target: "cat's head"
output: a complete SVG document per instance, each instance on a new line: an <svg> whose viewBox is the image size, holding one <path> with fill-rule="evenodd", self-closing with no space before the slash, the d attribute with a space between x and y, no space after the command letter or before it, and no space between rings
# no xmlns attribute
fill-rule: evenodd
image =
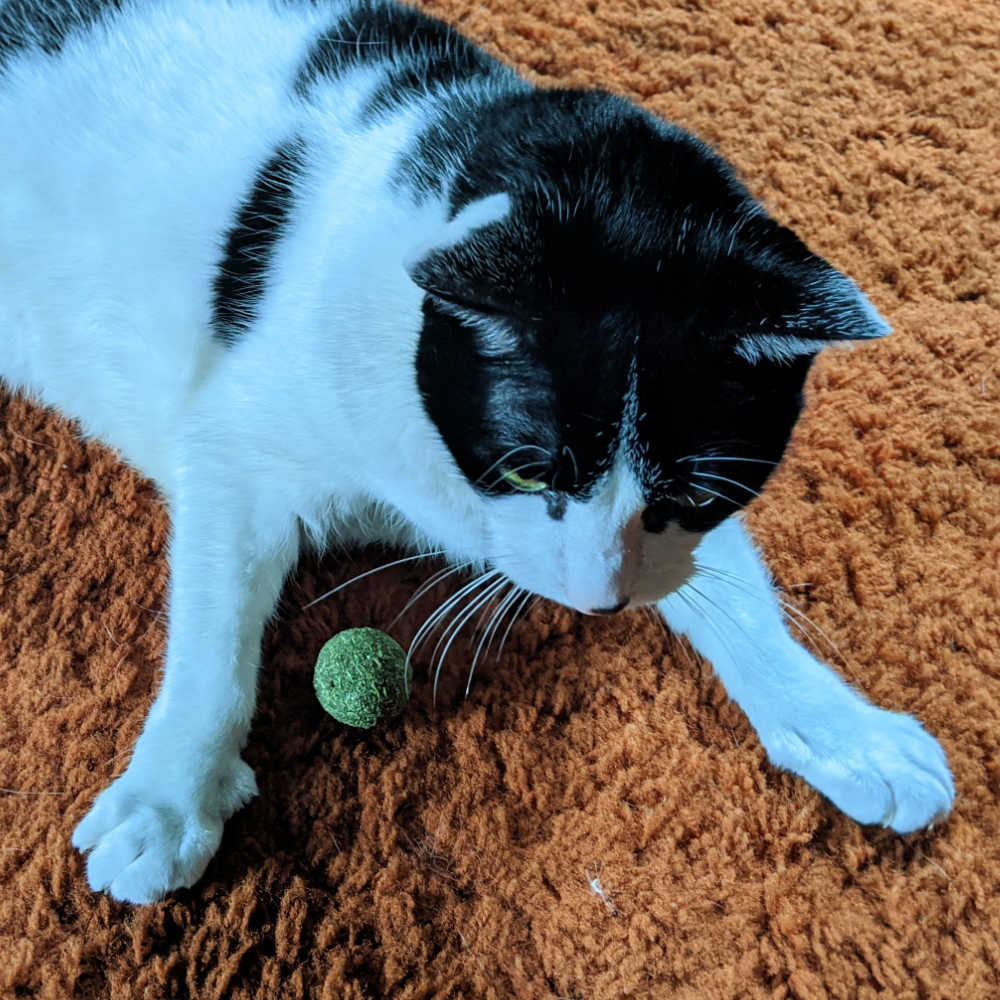
<svg viewBox="0 0 1000 1000"><path fill-rule="evenodd" d="M768 217L721 159L693 137L616 98L584 92L549 91L507 99L482 121L479 137L450 188L450 222L408 262L411 279L426 292L416 372L423 404L462 475L478 496L490 541L489 560L518 585L588 613L654 602L683 584L693 571L692 554L703 534L751 500L781 458L800 410L802 384L815 353L827 343L883 336L889 329L852 282L806 249L797 236Z"/></svg>

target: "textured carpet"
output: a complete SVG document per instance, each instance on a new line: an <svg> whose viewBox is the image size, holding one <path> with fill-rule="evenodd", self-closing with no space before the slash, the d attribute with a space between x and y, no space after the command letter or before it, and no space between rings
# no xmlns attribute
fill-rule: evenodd
<svg viewBox="0 0 1000 1000"><path fill-rule="evenodd" d="M603 998L845 997L994 998L1000 996L1000 307L996 286L1000 232L1000 35L996 4L795 0L644 5L633 0L436 0L427 6L543 83L605 86L637 98L718 145L777 216L859 281L897 330L888 340L818 361L792 452L748 517L789 600L811 618L822 654L882 706L914 712L947 748L959 793L954 815L936 831L904 838L851 823L800 781L769 766L754 735L705 665L642 614L590 621L542 604L510 636L502 660L480 668L467 700L462 700L470 643L454 652L435 708L424 661L404 720L375 735L347 732L322 713L311 692L311 662L325 637L348 624L386 626L434 567L389 569L304 612L310 597L392 556L375 552L302 564L267 640L261 702L248 752L262 795L229 823L221 849L200 885L154 907L130 909L89 893L68 837L96 793L122 767L152 699L162 647L167 523L150 486L49 413L0 395L0 996L54 997ZM429 597L393 630L405 643L434 603Z"/></svg>

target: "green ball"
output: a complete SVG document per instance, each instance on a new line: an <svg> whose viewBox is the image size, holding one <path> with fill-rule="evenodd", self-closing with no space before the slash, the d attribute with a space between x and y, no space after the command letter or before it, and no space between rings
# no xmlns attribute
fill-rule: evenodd
<svg viewBox="0 0 1000 1000"><path fill-rule="evenodd" d="M403 649L394 639L377 629L365 627L343 630L326 642L319 652L314 673L314 689L323 708L338 721L350 726L367 729L398 714L408 699L412 672Z"/></svg>

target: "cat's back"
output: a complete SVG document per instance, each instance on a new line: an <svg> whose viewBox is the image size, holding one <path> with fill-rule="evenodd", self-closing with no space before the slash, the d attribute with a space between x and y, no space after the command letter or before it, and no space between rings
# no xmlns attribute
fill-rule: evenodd
<svg viewBox="0 0 1000 1000"><path fill-rule="evenodd" d="M156 462L140 454L150 426L168 426L180 401L222 350L211 328L214 285L234 216L263 166L296 132L309 110L294 84L318 36L348 7L345 3L254 0L0 0L0 319L0 376L81 420L88 431L113 443L149 472Z"/></svg>
<svg viewBox="0 0 1000 1000"><path fill-rule="evenodd" d="M268 150L287 139L297 113L288 85L313 36L334 5L288 4L279 8L264 0L7 0L0 5L0 211L0 305L27 294L34 282L16 263L21 259L32 274L45 273L46 296L59 289L71 297L79 280L98 290L112 278L119 301L155 302L161 289L175 301L190 300L189 277L210 273L234 200L246 191Z"/></svg>

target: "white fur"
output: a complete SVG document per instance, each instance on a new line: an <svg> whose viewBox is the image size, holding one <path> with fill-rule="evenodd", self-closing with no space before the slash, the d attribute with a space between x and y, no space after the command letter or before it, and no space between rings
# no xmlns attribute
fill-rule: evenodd
<svg viewBox="0 0 1000 1000"><path fill-rule="evenodd" d="M307 103L291 97L290 79L317 28L330 22L330 10L297 3L274 9L266 0L148 0L127 14L119 30L70 38L58 61L33 53L16 58L0 85L0 377L80 420L84 431L111 444L160 486L172 518L169 636L164 681L128 767L99 797L72 839L85 852L90 886L141 903L197 881L218 845L224 820L256 792L253 775L240 758L253 711L261 634L302 540L379 541L494 564L521 585L583 610L615 604L624 595L651 602L687 580L696 536L646 536L637 526L642 501L626 464L618 462L593 503L570 503L564 520L553 523L536 497L484 501L464 480L423 409L412 371L423 295L405 271L415 248L460 238L458 229L483 224L507 209L499 197L448 226L446 206L432 199L416 205L389 182L401 154L422 120L419 102L362 126L356 112L379 78L367 68ZM755 638L737 658L718 636L670 597L660 605L671 622L714 659L727 686L748 712L774 759L804 775L854 816L910 829L946 812L953 793L939 749L914 722L870 708L790 640L748 539L733 521L707 538L700 552L753 577L758 600L706 583ZM223 234L262 161L294 131L309 135L305 179L287 239L281 240L253 329L226 350L210 334L212 283ZM894 793L889 806L881 783L861 773L871 767Z"/></svg>
<svg viewBox="0 0 1000 1000"><path fill-rule="evenodd" d="M671 629L687 635L695 649L710 660L730 696L743 708L773 762L800 775L858 822L883 824L903 833L932 824L949 812L954 799L954 787L943 750L912 717L882 710L869 703L792 639L783 622L778 602L762 563L739 518L733 516L707 535L694 556L700 571L688 585L658 603Z"/></svg>

